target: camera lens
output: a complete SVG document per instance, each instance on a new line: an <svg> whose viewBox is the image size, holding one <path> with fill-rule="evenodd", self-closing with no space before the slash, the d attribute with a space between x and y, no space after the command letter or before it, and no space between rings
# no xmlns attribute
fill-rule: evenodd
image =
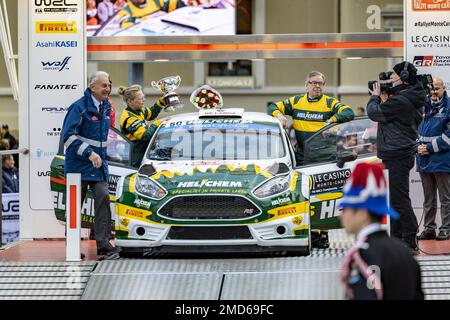
<svg viewBox="0 0 450 320"><path fill-rule="evenodd" d="M392 72L381 72L379 75L379 79L383 81L389 80L391 75L392 75Z"/></svg>

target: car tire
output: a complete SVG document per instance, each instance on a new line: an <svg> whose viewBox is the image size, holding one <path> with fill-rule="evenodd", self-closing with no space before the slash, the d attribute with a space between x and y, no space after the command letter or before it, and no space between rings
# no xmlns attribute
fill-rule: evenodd
<svg viewBox="0 0 450 320"><path fill-rule="evenodd" d="M286 256L307 256L311 254L310 246L303 246L299 247L293 247L288 249L284 252Z"/></svg>
<svg viewBox="0 0 450 320"><path fill-rule="evenodd" d="M119 252L119 256L123 258L132 258L130 259L137 258L142 258L143 256L143 251L139 250L133 250L125 248L121 248L123 249Z"/></svg>

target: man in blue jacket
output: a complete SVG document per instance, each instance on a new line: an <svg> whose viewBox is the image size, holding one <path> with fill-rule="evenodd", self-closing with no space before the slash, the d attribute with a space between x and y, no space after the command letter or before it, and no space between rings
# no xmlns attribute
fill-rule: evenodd
<svg viewBox="0 0 450 320"><path fill-rule="evenodd" d="M446 240L450 239L450 102L446 93L444 84L442 79L438 78L434 78L433 84L434 88L425 103L424 110L424 118L419 127L418 131L419 135L417 151L417 170L420 174L424 191L424 202L425 228L418 238L420 240L429 240L433 239L442 240ZM436 239L436 230L437 226L435 220L437 208L437 202L436 191L438 191L441 204L441 215L442 223Z"/></svg>
<svg viewBox="0 0 450 320"><path fill-rule="evenodd" d="M115 252L115 248L108 242L111 232L111 214L108 187L107 141L110 124L111 107L107 99L111 91L111 82L109 76L106 72L98 71L89 78L89 87L81 98L70 106L63 125L63 139L66 150L65 157L65 173L81 173L82 187L82 199L85 198L88 186L93 192L94 201L95 219L94 229L98 255L108 255Z"/></svg>

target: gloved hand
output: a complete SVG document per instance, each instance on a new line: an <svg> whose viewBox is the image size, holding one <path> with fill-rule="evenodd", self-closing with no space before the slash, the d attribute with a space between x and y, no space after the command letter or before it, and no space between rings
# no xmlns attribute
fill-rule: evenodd
<svg viewBox="0 0 450 320"><path fill-rule="evenodd" d="M163 107L167 106L166 105L166 100L162 97L160 97L157 102L157 104Z"/></svg>
<svg viewBox="0 0 450 320"><path fill-rule="evenodd" d="M283 114L279 113L278 113L276 117L277 117L277 118L281 123L283 128L286 129L288 126L286 117Z"/></svg>

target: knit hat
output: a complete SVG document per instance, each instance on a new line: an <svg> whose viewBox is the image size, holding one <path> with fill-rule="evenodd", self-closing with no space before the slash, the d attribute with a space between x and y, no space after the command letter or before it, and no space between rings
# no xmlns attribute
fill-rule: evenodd
<svg viewBox="0 0 450 320"><path fill-rule="evenodd" d="M387 199L387 184L383 172L383 166L379 164L363 163L358 163L344 188L344 195L339 206L343 208L348 207L358 209L366 209L371 213L381 216L390 215L392 219L399 219L399 214L389 207Z"/></svg>
<svg viewBox="0 0 450 320"><path fill-rule="evenodd" d="M408 62L406 69L408 71L409 75L409 77L405 81L409 83L413 84L416 82L417 70L415 66L411 63ZM403 62L396 64L393 68L396 74L400 76L402 71L404 71L406 61L403 61Z"/></svg>

